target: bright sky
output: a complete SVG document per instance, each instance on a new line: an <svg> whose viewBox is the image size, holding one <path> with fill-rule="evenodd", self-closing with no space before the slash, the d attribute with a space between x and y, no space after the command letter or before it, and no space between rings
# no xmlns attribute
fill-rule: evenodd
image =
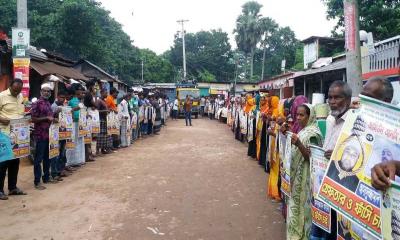
<svg viewBox="0 0 400 240"><path fill-rule="evenodd" d="M134 45L140 48L148 48L160 54L169 49L173 42L174 34L182 28L176 21L180 19L190 20L185 25L186 32L196 32L202 30L216 29L220 28L229 34L231 45L236 48L232 32L235 27L235 22L237 17L241 12L241 7L247 0L128 0L99 0L105 8L111 12L111 16L123 25L123 30L130 35L134 41ZM288 26L296 33L296 37L301 40L313 35L320 36L329 36L332 29L335 23L331 21L327 21L325 15L326 9L320 0L260 0L259 3L263 4L262 15L273 19L281 26Z"/></svg>

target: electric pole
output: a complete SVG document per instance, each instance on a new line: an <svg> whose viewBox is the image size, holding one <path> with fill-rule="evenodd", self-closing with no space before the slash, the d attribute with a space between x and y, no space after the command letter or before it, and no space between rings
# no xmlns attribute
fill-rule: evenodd
<svg viewBox="0 0 400 240"><path fill-rule="evenodd" d="M182 20L184 19L176 21L180 24L181 24L182 28L182 39L183 55L183 80L186 80L187 71L186 70L186 63L185 46L185 36L184 23L190 21L188 20Z"/></svg>
<svg viewBox="0 0 400 240"><path fill-rule="evenodd" d="M27 0L17 0L17 27L20 28L27 28Z"/></svg>
<svg viewBox="0 0 400 240"><path fill-rule="evenodd" d="M353 91L353 96L357 96L361 93L362 87L362 80L361 59L360 42L359 27L359 23L358 4L357 0L343 0L344 6L345 32L346 56L346 69L347 81L349 85Z"/></svg>
<svg viewBox="0 0 400 240"><path fill-rule="evenodd" d="M141 65L141 80L143 84L144 82L144 62L142 58Z"/></svg>

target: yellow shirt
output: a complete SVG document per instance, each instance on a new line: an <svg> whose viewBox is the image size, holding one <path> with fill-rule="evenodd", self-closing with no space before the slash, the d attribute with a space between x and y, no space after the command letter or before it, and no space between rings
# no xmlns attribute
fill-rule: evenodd
<svg viewBox="0 0 400 240"><path fill-rule="evenodd" d="M0 93L0 117L10 119L20 119L24 117L24 113L25 109L23 102L23 96L21 93L16 97L12 96L10 90L8 89ZM4 130L8 129L9 126L0 123L0 130Z"/></svg>

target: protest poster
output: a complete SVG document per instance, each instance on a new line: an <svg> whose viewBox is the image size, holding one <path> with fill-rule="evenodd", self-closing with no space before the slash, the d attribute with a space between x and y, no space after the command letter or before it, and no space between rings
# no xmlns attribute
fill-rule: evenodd
<svg viewBox="0 0 400 240"><path fill-rule="evenodd" d="M76 130L74 126L72 129L72 137L66 140L66 149L74 149L75 147L75 134Z"/></svg>
<svg viewBox="0 0 400 240"><path fill-rule="evenodd" d="M99 134L100 132L100 119L98 110L94 110L90 109L88 111L88 125L90 125L90 130L92 134Z"/></svg>
<svg viewBox="0 0 400 240"><path fill-rule="evenodd" d="M88 129L87 128L87 110L85 108L81 108L79 114L79 118L78 127L79 131L78 136L80 137L84 137L87 133Z"/></svg>
<svg viewBox="0 0 400 240"><path fill-rule="evenodd" d="M371 186L371 170L374 165L378 163L393 160L393 156L399 156L400 152L399 138L400 120L400 108L365 96L360 96L361 106L359 110L350 110L337 142L319 191L318 197L337 211L375 236L381 238L380 193Z"/></svg>
<svg viewBox="0 0 400 240"><path fill-rule="evenodd" d="M30 154L30 124L28 119L24 118L22 119L14 120L10 120L10 131L9 135L14 156L14 158L19 158L27 156Z"/></svg>
<svg viewBox="0 0 400 240"><path fill-rule="evenodd" d="M312 223L318 226L325 231L329 233L331 232L331 208L317 198L318 191L320 187L325 171L327 168L329 160L324 157L325 151L321 148L314 145L310 145L311 156L310 159L310 178L312 197L312 204L311 208L312 212Z"/></svg>
<svg viewBox="0 0 400 240"><path fill-rule="evenodd" d="M372 235L368 232L364 230L364 228L357 224L351 221L339 213L337 216L337 240L376 240L380 239Z"/></svg>
<svg viewBox="0 0 400 240"><path fill-rule="evenodd" d="M60 156L59 155L59 124L54 124L54 123L50 125L49 132L49 159Z"/></svg>
<svg viewBox="0 0 400 240"><path fill-rule="evenodd" d="M86 129L86 133L84 137L84 144L91 144L92 142L92 134L90 130L90 127L87 126Z"/></svg>
<svg viewBox="0 0 400 240"><path fill-rule="evenodd" d="M119 119L117 114L113 112L110 112L107 116L107 131L108 135L120 135L119 128Z"/></svg>
<svg viewBox="0 0 400 240"><path fill-rule="evenodd" d="M286 138L284 150L284 155L282 167L283 167L281 179L281 190L286 196L290 197L291 186L290 185L290 168L292 153L291 149L292 149L291 139L293 133L289 132L286 132Z"/></svg>
<svg viewBox="0 0 400 240"><path fill-rule="evenodd" d="M59 114L59 140L63 140L70 139L72 138L72 134L74 126L73 125L73 120L72 116L71 107L63 107L62 106L61 111Z"/></svg>
<svg viewBox="0 0 400 240"><path fill-rule="evenodd" d="M6 134L0 130L0 162L1 162L13 159L14 157L13 148L12 150L11 142L10 138L8 134Z"/></svg>
<svg viewBox="0 0 400 240"><path fill-rule="evenodd" d="M381 204L382 240L395 240L400 239L400 184L392 181L391 186L387 191L383 193Z"/></svg>

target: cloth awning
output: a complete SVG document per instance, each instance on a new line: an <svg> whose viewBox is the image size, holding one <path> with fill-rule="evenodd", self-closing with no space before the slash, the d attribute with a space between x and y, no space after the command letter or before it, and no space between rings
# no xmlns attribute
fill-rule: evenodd
<svg viewBox="0 0 400 240"><path fill-rule="evenodd" d="M46 75L51 74L62 76L68 78L77 79L86 81L89 80L89 79L75 69L71 67L67 67L56 64L52 62L45 62L31 61L30 66L31 68L37 72L42 76Z"/></svg>

